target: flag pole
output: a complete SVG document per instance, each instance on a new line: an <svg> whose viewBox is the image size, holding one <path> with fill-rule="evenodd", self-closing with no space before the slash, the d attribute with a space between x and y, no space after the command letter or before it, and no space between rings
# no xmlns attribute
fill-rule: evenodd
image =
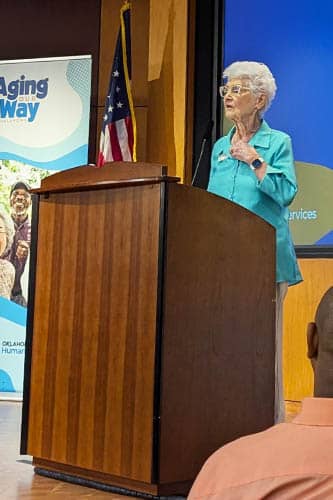
<svg viewBox="0 0 333 500"><path fill-rule="evenodd" d="M124 4L121 10L120 19L121 17L121 29L122 39L123 63L124 69L125 79L130 110L132 118L133 134L133 161L135 162L137 161L136 152L136 137L137 133L135 113L131 89L131 83L128 70L127 51L126 37L125 24L123 14L126 10L131 9L131 2L124 0Z"/></svg>

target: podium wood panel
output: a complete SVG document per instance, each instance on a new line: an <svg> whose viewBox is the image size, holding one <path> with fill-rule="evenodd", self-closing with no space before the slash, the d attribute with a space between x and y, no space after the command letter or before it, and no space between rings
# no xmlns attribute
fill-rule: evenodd
<svg viewBox="0 0 333 500"><path fill-rule="evenodd" d="M160 185L133 188L54 194L40 200L39 239L44 244L38 246L36 284L34 331L34 343L32 356L31 393L29 420L28 454L52 461L149 482L151 478L154 367L156 318L157 268L155 264L158 252Z"/></svg>
<svg viewBox="0 0 333 500"><path fill-rule="evenodd" d="M38 190L39 210L36 269L30 295L21 450L32 455L39 474L59 474L68 481L82 480L154 495L186 494L206 458L220 446L239 436L265 429L273 423L274 409L275 297L275 273L274 228L252 213L227 200L198 189L176 184L177 179L168 177L163 165L112 163L98 169L86 166L59 173L44 180Z"/></svg>
<svg viewBox="0 0 333 500"><path fill-rule="evenodd" d="M194 478L209 455L222 445L240 436L259 431L273 425L274 415L275 289L274 229L252 213L226 200L196 188L171 184L168 187L168 210L165 272L164 323L161 386L160 482L164 483Z"/></svg>

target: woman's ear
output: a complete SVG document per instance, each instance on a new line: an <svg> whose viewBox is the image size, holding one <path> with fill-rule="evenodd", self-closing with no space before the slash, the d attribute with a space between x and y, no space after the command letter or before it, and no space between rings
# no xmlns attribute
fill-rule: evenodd
<svg viewBox="0 0 333 500"><path fill-rule="evenodd" d="M257 102L256 105L258 110L260 110L264 108L266 104L267 99L265 95L264 94L260 94L257 98Z"/></svg>
<svg viewBox="0 0 333 500"><path fill-rule="evenodd" d="M312 322L311 321L308 325L307 330L307 355L310 360L316 360L318 356L318 349L319 341L318 336L317 327L316 323Z"/></svg>

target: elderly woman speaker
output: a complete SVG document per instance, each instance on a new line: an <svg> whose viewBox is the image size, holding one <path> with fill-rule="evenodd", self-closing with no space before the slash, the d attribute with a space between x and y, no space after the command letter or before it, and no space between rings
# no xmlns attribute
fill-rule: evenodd
<svg viewBox="0 0 333 500"><path fill-rule="evenodd" d="M276 280L277 284L276 335L276 377L275 400L275 422L284 420L284 406L282 372L282 304L289 285L294 285L302 280L298 266L288 224L288 208L297 193L297 183L295 173L291 140L286 133L271 128L262 117L274 98L276 91L275 79L267 66L259 62L236 61L224 70L223 77L226 83L219 89L224 103L225 116L235 125L228 134L220 138L213 147L208 191L226 198L244 207L260 216L276 228Z"/></svg>

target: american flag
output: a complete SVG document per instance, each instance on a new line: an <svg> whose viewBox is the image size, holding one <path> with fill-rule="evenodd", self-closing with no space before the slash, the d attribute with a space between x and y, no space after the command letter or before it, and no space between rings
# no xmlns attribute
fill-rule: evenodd
<svg viewBox="0 0 333 500"><path fill-rule="evenodd" d="M111 74L109 88L106 103L100 140L100 148L97 162L97 166L102 167L105 162L120 161L136 161L136 126L132 96L131 95L131 51L130 28L130 3L126 3L121 9L120 14L121 25L118 36Z"/></svg>

